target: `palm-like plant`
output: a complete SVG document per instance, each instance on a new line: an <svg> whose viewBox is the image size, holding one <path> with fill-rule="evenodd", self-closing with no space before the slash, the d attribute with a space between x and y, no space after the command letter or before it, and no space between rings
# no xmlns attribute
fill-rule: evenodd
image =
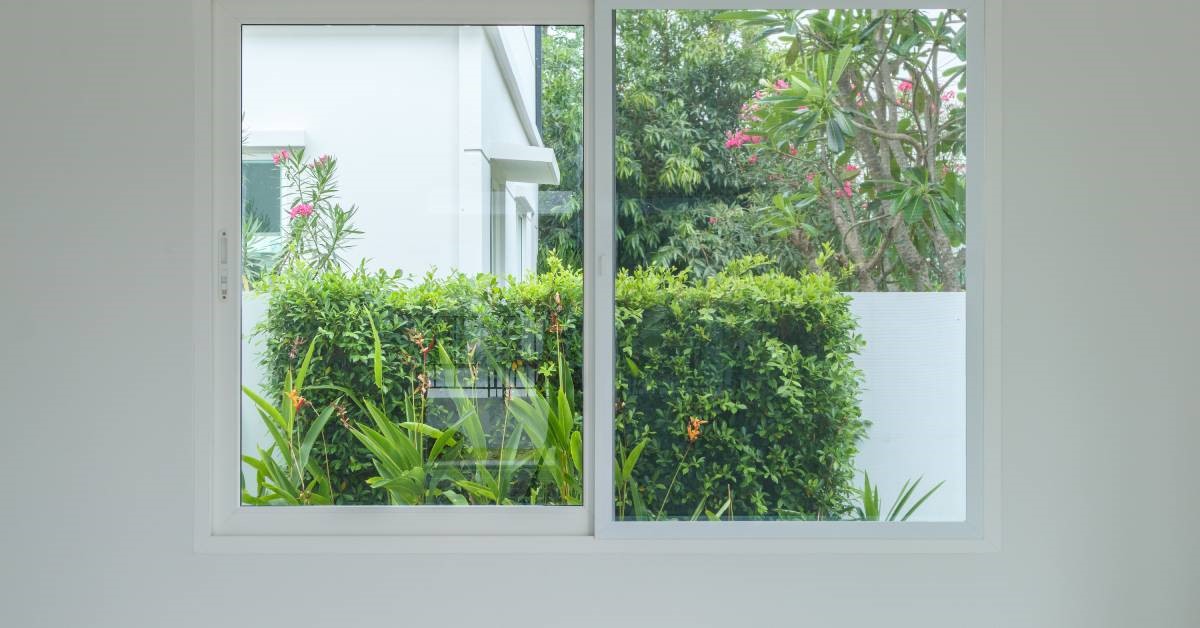
<svg viewBox="0 0 1200 628"><path fill-rule="evenodd" d="M882 513L882 502L878 486L871 483L868 474L864 472L863 487L856 491L861 499L861 505L855 507L859 520L870 521L907 521L945 482L940 482L920 497L906 511L905 508L923 478L919 477L914 481L910 479L905 481L901 488L897 497L886 514Z"/></svg>
<svg viewBox="0 0 1200 628"><path fill-rule="evenodd" d="M570 370L564 362L560 336L556 337L557 349L557 386L552 388L548 378L542 391L525 376L519 373L524 389L528 394L527 399L514 396L508 401L508 410L515 417L532 443L539 463L539 475L556 488L560 497L565 503L575 505L582 503L583 461L581 417L576 411L575 391ZM556 314L552 326L558 335Z"/></svg>
<svg viewBox="0 0 1200 628"><path fill-rule="evenodd" d="M242 460L256 471L256 489L254 493L242 489L243 503L254 505L325 505L333 503L333 491L327 476L311 456L316 440L335 409L333 404L319 411L301 437L299 420L307 404L302 394L316 344L315 338L294 376L290 369L286 375L279 406L274 405L244 385L242 390L254 403L274 442L266 449L258 448L258 456L243 455Z"/></svg>

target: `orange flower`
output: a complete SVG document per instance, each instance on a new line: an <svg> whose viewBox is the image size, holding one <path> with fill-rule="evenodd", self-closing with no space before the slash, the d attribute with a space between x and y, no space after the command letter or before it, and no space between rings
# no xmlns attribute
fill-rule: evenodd
<svg viewBox="0 0 1200 628"><path fill-rule="evenodd" d="M708 423L709 421L700 419L696 417L690 417L687 428L686 437L689 443L695 443L701 434L701 426Z"/></svg>
<svg viewBox="0 0 1200 628"><path fill-rule="evenodd" d="M415 329L409 329L405 331L408 339L417 346L423 358L427 356L430 351L434 348L436 343L434 339L430 337L428 344L426 344L424 335Z"/></svg>
<svg viewBox="0 0 1200 628"><path fill-rule="evenodd" d="M286 394L291 401L295 410L299 410L308 401L301 396L296 389L292 389Z"/></svg>

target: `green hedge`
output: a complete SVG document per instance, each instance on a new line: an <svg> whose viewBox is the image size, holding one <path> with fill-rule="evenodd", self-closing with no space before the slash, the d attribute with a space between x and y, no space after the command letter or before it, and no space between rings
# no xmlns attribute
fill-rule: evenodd
<svg viewBox="0 0 1200 628"><path fill-rule="evenodd" d="M700 283L664 270L650 269L620 275L617 281L616 443L619 456L644 439L649 439L632 476L646 507L667 516L689 516L701 502L714 511L729 497L733 516L836 517L847 510L853 458L866 427L858 408L859 375L851 359L861 343L846 298L829 275L815 273L791 278L747 261ZM374 397L370 315L375 319L384 349L384 377L390 402L399 404L423 370L420 342L438 341L458 364L472 362L510 384L515 368L544 378L556 362L553 323L560 325L567 364L575 365L572 381L582 384L582 283L579 273L554 264L534 278L501 286L490 275L427 277L413 283L396 275L285 273L260 284L269 294L268 314L260 329L266 340L265 363L273 391L313 337L320 337L310 384L337 384ZM366 478L374 474L368 455L344 427L334 420L325 430L330 469L339 504L385 503L384 493L367 487ZM691 416L708 421L691 445L685 429ZM335 400L332 395L313 388L309 399L319 405Z"/></svg>

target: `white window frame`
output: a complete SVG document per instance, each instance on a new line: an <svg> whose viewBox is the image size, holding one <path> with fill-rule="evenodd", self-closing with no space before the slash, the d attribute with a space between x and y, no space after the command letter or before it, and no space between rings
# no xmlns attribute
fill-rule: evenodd
<svg viewBox="0 0 1200 628"><path fill-rule="evenodd" d="M613 206L612 11L619 8L768 8L784 6L911 8L912 0L825 0L821 2L722 0L464 0L402 3L391 0L353 0L337 3L308 3L292 0L193 0L196 29L196 191L193 233L196 379L192 402L196 429L195 548L206 553L640 552L773 554L783 552L990 552L999 548L1000 380L999 0L920 3L922 8L968 8L971 112L968 121L968 170L967 361L967 521L958 523L754 522L626 522L613 520L611 451L613 438L615 212L595 209ZM240 27L255 24L583 24L585 31L584 295L585 485L583 507L480 506L400 508L385 506L242 507L237 487L240 465L240 292L237 288L240 214Z"/></svg>

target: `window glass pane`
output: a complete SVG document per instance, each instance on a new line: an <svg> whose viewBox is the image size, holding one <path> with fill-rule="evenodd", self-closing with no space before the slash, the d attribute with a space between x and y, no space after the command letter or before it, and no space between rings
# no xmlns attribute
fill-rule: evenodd
<svg viewBox="0 0 1200 628"><path fill-rule="evenodd" d="M965 516L965 227L966 13L959 10L768 10L758 11L620 10L615 13L615 156L618 275L616 282L615 514L618 520L963 520Z"/></svg>
<svg viewBox="0 0 1200 628"><path fill-rule="evenodd" d="M243 215L248 219L258 221L261 232L276 233L280 230L281 198L280 179L281 175L279 167L269 160L257 161L245 159L242 165L243 189Z"/></svg>
<svg viewBox="0 0 1200 628"><path fill-rule="evenodd" d="M245 26L242 42L244 212L243 246L242 449L243 503L250 505L580 505L582 497L582 343L581 200L583 29L575 26L317 26Z"/></svg>

